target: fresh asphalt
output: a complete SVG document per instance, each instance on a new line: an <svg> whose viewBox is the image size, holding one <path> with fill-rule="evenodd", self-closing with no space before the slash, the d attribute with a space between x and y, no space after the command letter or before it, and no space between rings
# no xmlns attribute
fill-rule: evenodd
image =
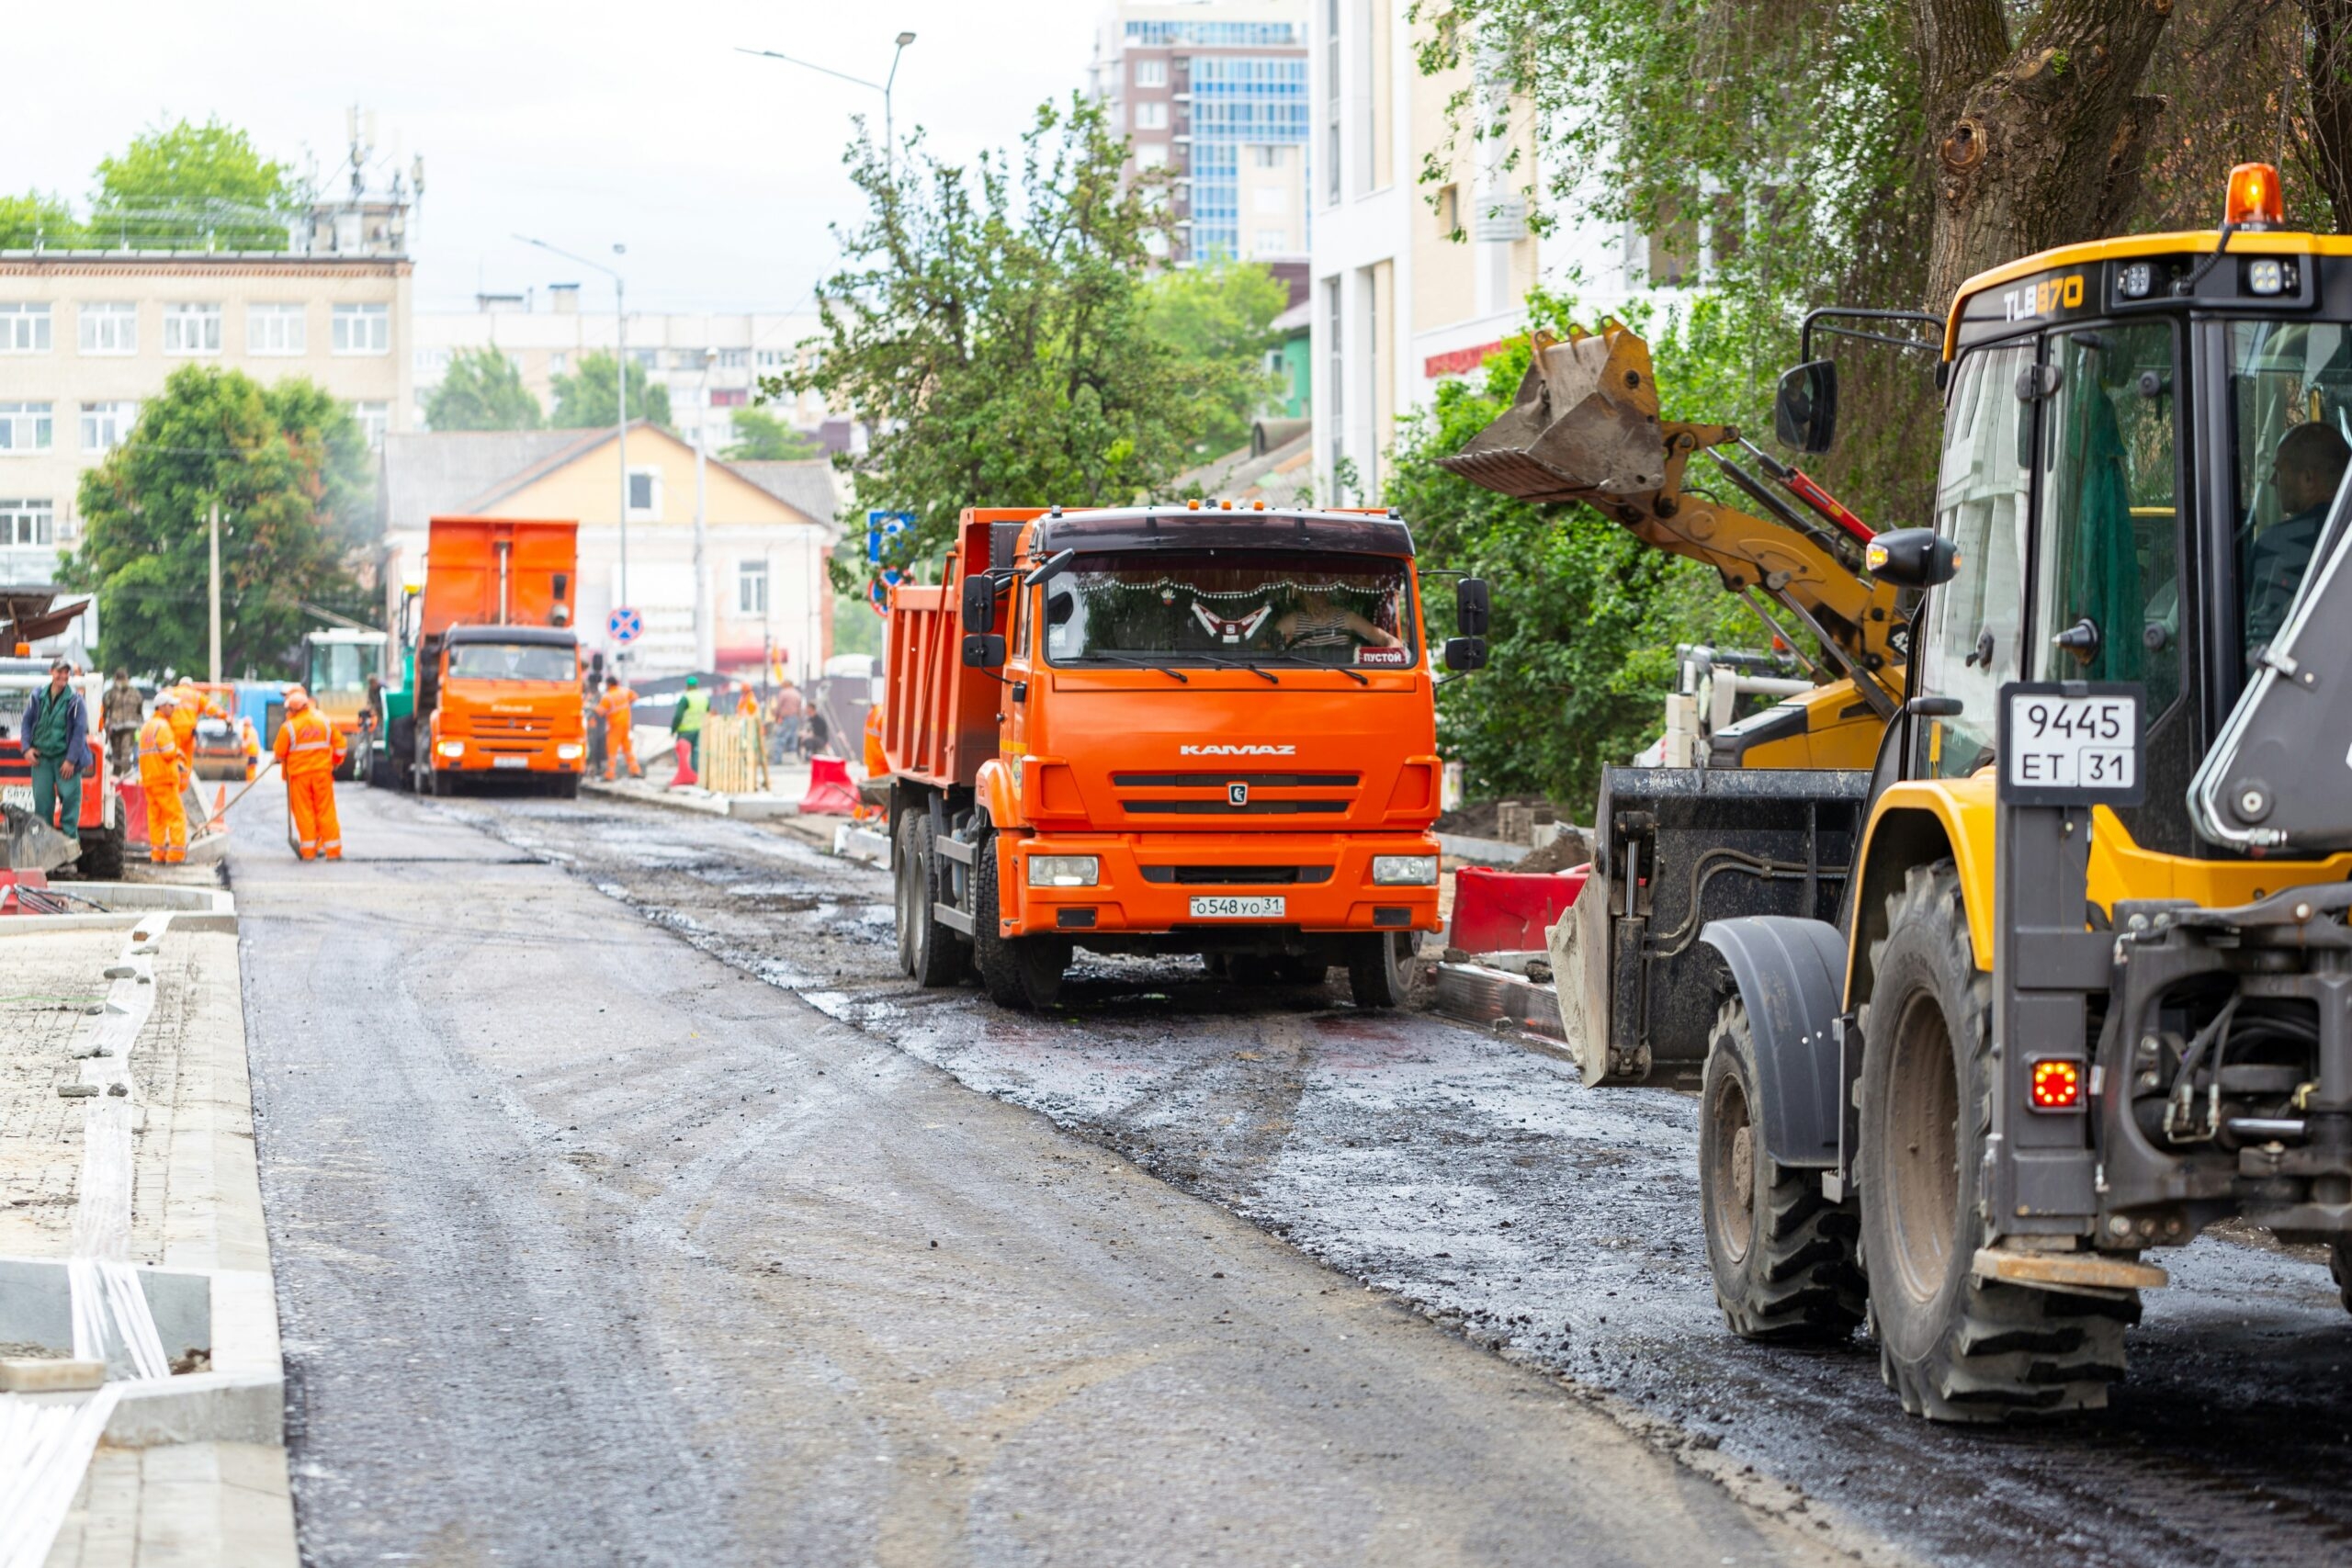
<svg viewBox="0 0 2352 1568"><path fill-rule="evenodd" d="M789 846L740 824L673 821L614 805L417 800L345 788L344 863L299 865L276 829L280 796L267 784L240 807L229 866L239 902L258 1145L289 1380L288 1440L302 1551L309 1563L1804 1562L1830 1556L1826 1518L1769 1510L1684 1465L1545 1373L1491 1353L1220 1206L1209 1179L1189 1191L860 1020L841 980L865 987L883 931L838 879L876 877ZM631 894L628 877L673 874L681 860L639 840L729 843L745 874L720 899L776 938L749 964L684 910L666 915ZM1220 1063L1263 1031L1211 1010L1192 1023L1161 1009L1150 1015ZM1006 1042L1005 1024L960 998L927 1010L925 1040ZM1267 1152L1256 1125L1199 1164L1240 1169ZM1012 1028L1041 1056L1084 1047L1053 1021ZM552 838L607 846L595 865Z"/></svg>

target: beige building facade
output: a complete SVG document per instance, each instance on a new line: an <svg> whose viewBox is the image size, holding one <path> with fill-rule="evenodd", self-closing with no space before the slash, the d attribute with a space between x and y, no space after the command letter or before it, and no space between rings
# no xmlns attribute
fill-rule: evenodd
<svg viewBox="0 0 2352 1568"><path fill-rule="evenodd" d="M409 425L411 262L403 255L240 253L0 251L0 581L40 581L53 579L58 555L79 542L79 478L130 433L143 401L158 393L174 369L187 363L237 369L266 384L299 375L349 403L373 443Z"/></svg>

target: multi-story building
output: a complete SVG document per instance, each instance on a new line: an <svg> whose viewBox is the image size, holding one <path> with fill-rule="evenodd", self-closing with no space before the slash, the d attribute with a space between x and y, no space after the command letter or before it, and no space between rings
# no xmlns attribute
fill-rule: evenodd
<svg viewBox="0 0 2352 1568"><path fill-rule="evenodd" d="M79 542L78 479L131 431L141 407L183 363L237 368L267 384L290 376L306 377L349 403L373 442L408 426L411 262L406 251L408 203L397 197L322 204L293 230L286 251L209 251L192 235L187 248L0 251L0 581L51 581L61 555Z"/></svg>
<svg viewBox="0 0 2352 1568"><path fill-rule="evenodd" d="M1115 0L1098 28L1091 74L1093 93L1108 105L1114 127L1131 140L1129 170L1167 168L1175 233L1167 254L1177 265L1220 257L1294 263L1306 253L1309 113L1306 0Z"/></svg>
<svg viewBox="0 0 2352 1568"><path fill-rule="evenodd" d="M819 333L822 323L814 313L631 313L627 321L627 353L668 393L673 428L716 455L734 441L734 414L754 402L760 378L775 376L797 363L802 343ZM584 354L613 354L620 333L614 311L582 307L580 284L558 282L544 292L480 294L471 312L421 312L416 317L413 368L415 424L425 424L423 412L458 351L488 347L502 351L548 413L555 412L555 378L572 374ZM849 421L833 418L816 396L806 394L767 410L831 451L847 450L854 436Z"/></svg>

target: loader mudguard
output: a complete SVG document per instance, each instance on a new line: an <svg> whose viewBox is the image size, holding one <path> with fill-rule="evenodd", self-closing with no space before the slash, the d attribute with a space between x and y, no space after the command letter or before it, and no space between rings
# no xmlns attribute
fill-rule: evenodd
<svg viewBox="0 0 2352 1568"><path fill-rule="evenodd" d="M1847 945L1835 924L1786 916L1756 916L1710 922L1699 938L1723 956L1747 1010L1756 1056L1759 1118L1769 1154L1782 1166L1833 1168L1838 1158L1840 1072L1838 1017Z"/></svg>

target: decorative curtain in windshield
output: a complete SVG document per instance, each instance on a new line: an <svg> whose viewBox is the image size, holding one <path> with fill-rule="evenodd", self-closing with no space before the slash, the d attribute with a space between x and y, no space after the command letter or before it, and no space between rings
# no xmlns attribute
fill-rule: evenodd
<svg viewBox="0 0 2352 1568"><path fill-rule="evenodd" d="M1221 661L1408 669L1417 662L1406 564L1387 558L1251 551L1216 555L1164 553L1081 557L1046 588L1046 654L1056 664L1143 662L1157 664Z"/></svg>

